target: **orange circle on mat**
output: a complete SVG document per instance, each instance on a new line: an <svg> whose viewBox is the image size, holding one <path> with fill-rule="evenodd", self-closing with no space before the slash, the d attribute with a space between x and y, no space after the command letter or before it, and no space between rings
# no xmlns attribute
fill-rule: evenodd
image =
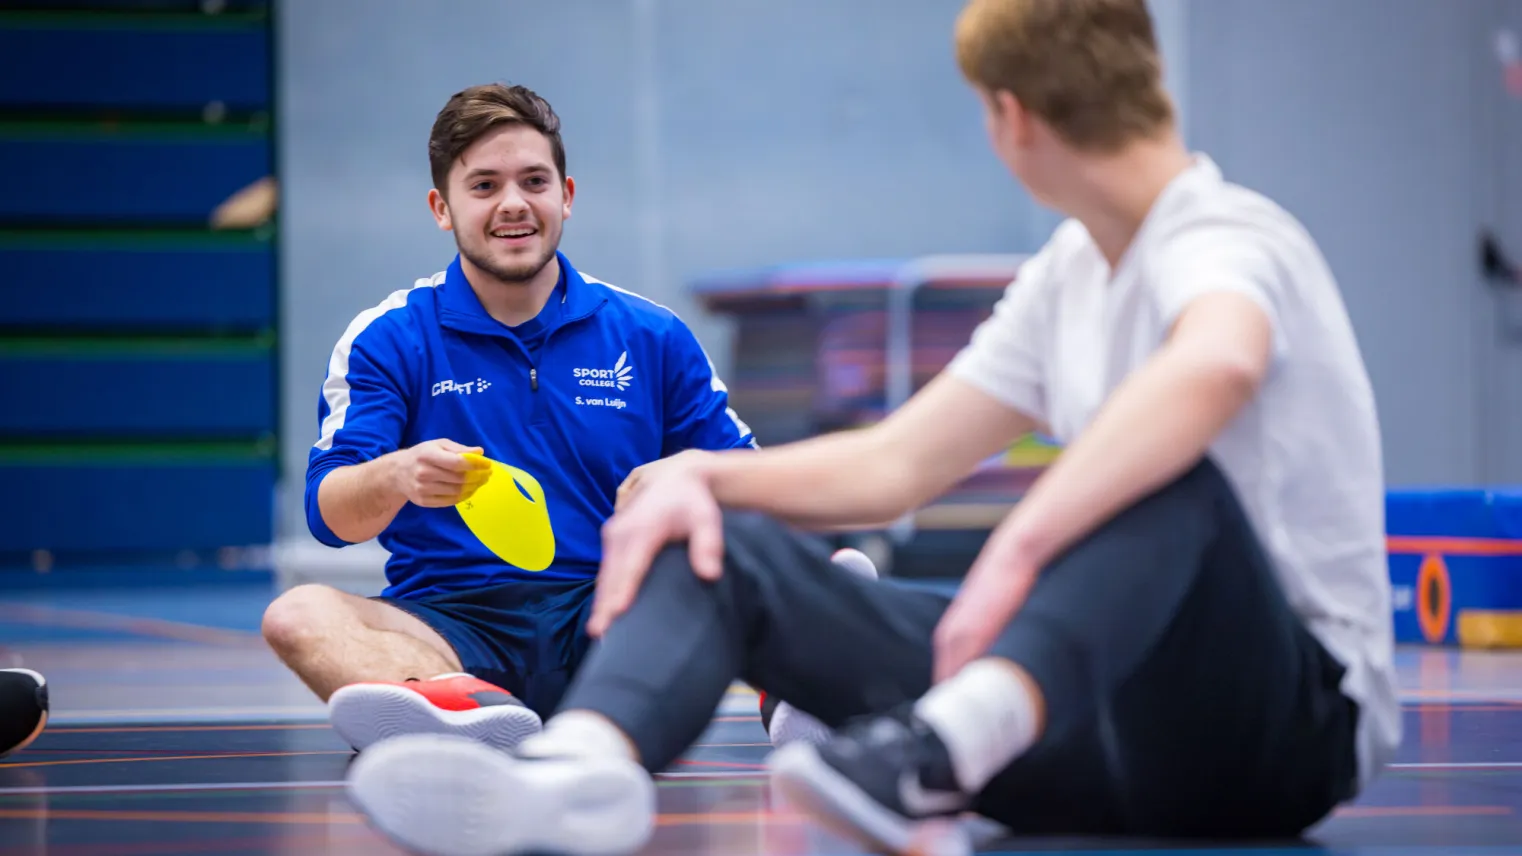
<svg viewBox="0 0 1522 856"><path fill-rule="evenodd" d="M1441 642L1447 635L1451 614L1451 583L1446 565L1441 556L1436 554L1428 554L1422 560L1416 582L1416 613L1425 640L1432 643Z"/></svg>

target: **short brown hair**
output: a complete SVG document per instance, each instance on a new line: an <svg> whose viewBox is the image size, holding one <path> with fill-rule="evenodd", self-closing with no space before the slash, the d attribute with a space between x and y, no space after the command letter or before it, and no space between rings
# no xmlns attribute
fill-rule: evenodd
<svg viewBox="0 0 1522 856"><path fill-rule="evenodd" d="M494 83L469 87L451 96L437 116L429 136L428 151L433 184L441 193L445 191L450 169L463 152L490 130L506 124L524 124L534 128L548 139L556 168L562 181L566 178L566 157L560 133L560 119L546 100L526 87Z"/></svg>
<svg viewBox="0 0 1522 856"><path fill-rule="evenodd" d="M1138 138L1151 138L1173 122L1173 106L1162 84L1161 64L1152 21L1144 0L970 0L958 18L955 35L957 61L968 81L989 93L1008 91L1028 110L1045 121L1069 144L1081 150L1111 152Z"/></svg>

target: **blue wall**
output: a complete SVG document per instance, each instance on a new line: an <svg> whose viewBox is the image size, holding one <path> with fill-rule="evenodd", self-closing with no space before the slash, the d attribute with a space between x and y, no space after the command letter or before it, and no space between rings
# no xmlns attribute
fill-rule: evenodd
<svg viewBox="0 0 1522 856"><path fill-rule="evenodd" d="M269 130L272 33L266 7L257 0L241 0L210 11L189 4L125 4L117 10L0 8L0 51L12 71L0 83L0 268L6 275L0 291L0 586L16 584L16 570L152 563L210 567L244 560L240 547L265 545L273 538L272 492L276 481L277 381L275 248L268 234L252 230L213 234L208 223L219 202L271 171L274 145Z"/></svg>

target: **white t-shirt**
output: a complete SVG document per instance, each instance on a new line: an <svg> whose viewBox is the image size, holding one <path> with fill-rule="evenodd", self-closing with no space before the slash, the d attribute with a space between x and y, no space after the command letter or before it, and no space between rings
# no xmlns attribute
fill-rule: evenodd
<svg viewBox="0 0 1522 856"><path fill-rule="evenodd" d="M1164 190L1114 273L1080 222L1067 221L1029 262L948 370L1044 425L1060 442L1071 442L1082 432L1113 390L1159 348L1177 317L1192 300L1208 292L1229 291L1249 296L1265 309L1273 325L1273 365L1259 393L1212 444L1210 456L1228 477L1272 560L1288 601L1309 629L1348 670L1341 688L1361 709L1357 744L1361 782L1366 785L1393 754L1402 732L1393 663L1392 609L1385 543L1381 439L1371 385L1337 284L1314 241L1291 215L1260 195L1225 181L1214 163L1201 156Z"/></svg>

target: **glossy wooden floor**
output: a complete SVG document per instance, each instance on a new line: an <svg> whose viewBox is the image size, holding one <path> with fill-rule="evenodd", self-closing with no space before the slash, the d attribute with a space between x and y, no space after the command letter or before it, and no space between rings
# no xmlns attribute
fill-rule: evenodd
<svg viewBox="0 0 1522 856"><path fill-rule="evenodd" d="M178 854L365 854L397 852L371 832L344 798L341 782L351 754L323 722L322 709L276 662L255 636L258 617L271 592L265 587L226 587L125 592L77 590L0 594L0 665L26 665L48 674L56 713L51 728L33 747L0 763L0 854L63 856ZM1522 655L1409 650L1400 654L1408 738L1398 763L1360 802L1341 811L1303 845L1253 849L1253 853L1463 854L1522 853ZM726 701L700 746L661 779L659 832L646 852L668 854L804 854L852 852L842 842L813 828L773 802L759 769L768 747L756 717L754 697L739 689ZM1004 841L989 852L1065 851L1090 853L1167 852L1168 846L1127 841ZM1249 852L1198 847L1188 852Z"/></svg>

